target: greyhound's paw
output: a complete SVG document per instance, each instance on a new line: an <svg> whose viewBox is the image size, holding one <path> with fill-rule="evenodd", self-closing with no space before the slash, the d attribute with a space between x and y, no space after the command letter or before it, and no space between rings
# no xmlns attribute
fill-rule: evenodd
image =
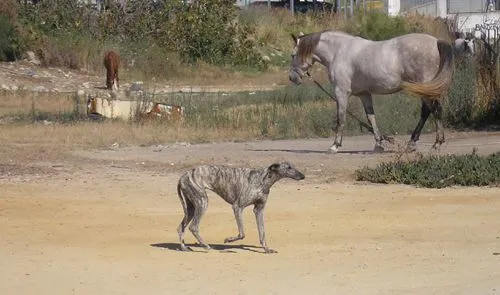
<svg viewBox="0 0 500 295"><path fill-rule="evenodd" d="M245 235L239 235L235 237L229 237L224 240L224 243L231 243L236 241L241 240L245 238Z"/></svg>
<svg viewBox="0 0 500 295"><path fill-rule="evenodd" d="M264 249L266 254L271 254L278 253L277 251L269 248L266 248Z"/></svg>
<svg viewBox="0 0 500 295"><path fill-rule="evenodd" d="M191 252L193 251L191 248L184 245L181 245L180 251Z"/></svg>

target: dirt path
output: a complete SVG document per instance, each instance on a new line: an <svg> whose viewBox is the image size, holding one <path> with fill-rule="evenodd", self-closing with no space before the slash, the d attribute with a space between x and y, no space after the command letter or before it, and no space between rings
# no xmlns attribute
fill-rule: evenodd
<svg viewBox="0 0 500 295"><path fill-rule="evenodd" d="M436 190L399 185L377 185L353 182L353 170L364 164L374 164L394 157L394 153L374 154L369 152L373 143L369 136L345 138L344 153L335 155L324 154L331 140L301 140L142 147L132 147L95 151L75 151L70 155L48 161L40 160L20 175L3 174L0 178L0 286L1 294L312 294L500 294L500 188L451 188ZM174 188L180 173L192 164L223 162L228 164L260 166L281 160L289 160L305 171L306 179L300 182L282 181L273 188L265 215L268 243L280 253L266 256L260 249L252 210L248 208L244 215L247 239L233 245L222 245L224 238L237 232L230 207L212 194L208 211L201 224L201 234L215 249L211 251L179 252L176 228L183 214ZM451 133L441 153L464 153L479 145L479 153L491 153L500 150L500 133ZM427 151L432 143L432 135L425 135L421 144L422 151ZM194 243L194 238L188 233L187 242Z"/></svg>

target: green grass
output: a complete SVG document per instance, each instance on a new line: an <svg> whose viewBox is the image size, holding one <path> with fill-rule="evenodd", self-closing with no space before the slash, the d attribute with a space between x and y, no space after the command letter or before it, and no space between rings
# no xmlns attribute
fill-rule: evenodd
<svg viewBox="0 0 500 295"><path fill-rule="evenodd" d="M377 183L394 183L407 184L431 188L441 188L454 185L467 186L477 186L500 185L500 153L483 156L477 155L474 150L471 154L438 156L433 155L425 156L420 155L416 158L408 161L402 160L380 164L374 168L364 167L356 171L356 179L360 181L367 181Z"/></svg>
<svg viewBox="0 0 500 295"><path fill-rule="evenodd" d="M158 95L145 95L139 99L182 105L185 109L185 120L181 123L183 128L197 132L204 129L219 130L233 139L232 134L249 138L264 138L275 139L329 137L334 135L336 112L335 102L314 85L302 85L300 86L289 86L283 89L272 91L225 93L177 93ZM45 120L64 123L81 121L85 110L85 101L66 95L30 94L11 96L6 91L0 102L0 117L16 116L18 122L29 122ZM384 134L406 134L411 132L419 120L420 103L418 99L400 94L396 95L374 97L378 126ZM348 117L345 129L345 135L368 134L355 119ZM351 97L348 109L360 119L366 122L364 111L358 97ZM433 130L433 124L427 124L425 131ZM159 123L168 126L171 122Z"/></svg>

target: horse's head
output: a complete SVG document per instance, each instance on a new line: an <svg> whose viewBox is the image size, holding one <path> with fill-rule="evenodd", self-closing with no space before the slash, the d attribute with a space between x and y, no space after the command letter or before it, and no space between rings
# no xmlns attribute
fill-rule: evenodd
<svg viewBox="0 0 500 295"><path fill-rule="evenodd" d="M475 49L474 38L459 38L454 41L455 53L460 56L473 56L475 53Z"/></svg>
<svg viewBox="0 0 500 295"><path fill-rule="evenodd" d="M298 85L302 82L302 78L307 74L309 69L318 58L314 54L314 50L315 50L320 38L320 33L313 33L304 36L302 32L298 37L292 34L292 36L294 43L294 48L292 54L291 68L289 73L289 77L290 81Z"/></svg>

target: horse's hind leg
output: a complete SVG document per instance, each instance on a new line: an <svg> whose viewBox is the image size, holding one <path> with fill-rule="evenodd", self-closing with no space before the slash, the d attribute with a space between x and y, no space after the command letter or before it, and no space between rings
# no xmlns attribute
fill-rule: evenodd
<svg viewBox="0 0 500 295"><path fill-rule="evenodd" d="M373 130L373 133L375 141L376 141L374 149L375 152L381 152L384 150L382 146L382 139L379 130L377 126L374 112L373 103L372 97L370 93L364 93L359 96L363 105L367 118Z"/></svg>
<svg viewBox="0 0 500 295"><path fill-rule="evenodd" d="M433 149L439 150L440 146L445 142L444 129L444 127L442 121L442 117L443 109L441 104L438 100L435 100L431 101L432 105L431 110L435 119L436 131L436 139L434 144L433 145Z"/></svg>
<svg viewBox="0 0 500 295"><path fill-rule="evenodd" d="M118 65L115 70L115 76L116 90L120 89L119 88L119 82L118 69Z"/></svg>
<svg viewBox="0 0 500 295"><path fill-rule="evenodd" d="M422 98L421 103L422 101L421 108L421 117L411 136L411 138L407 145L407 151L410 152L416 151L417 148L416 143L419 139L422 130L431 112L431 106L432 104L430 100L426 98Z"/></svg>

